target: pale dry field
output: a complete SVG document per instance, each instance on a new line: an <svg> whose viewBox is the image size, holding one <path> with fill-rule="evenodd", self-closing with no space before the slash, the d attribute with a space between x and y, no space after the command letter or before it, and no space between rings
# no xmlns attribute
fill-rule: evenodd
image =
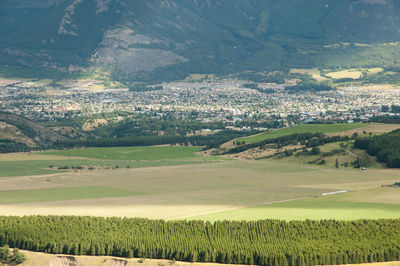
<svg viewBox="0 0 400 266"><path fill-rule="evenodd" d="M341 132L342 133L326 133L326 135L331 136L339 135L346 136L351 136L355 133L359 134L360 135L364 134L364 132L375 134L380 134L389 132L398 129L400 129L400 124L373 124L363 127L359 128Z"/></svg>
<svg viewBox="0 0 400 266"><path fill-rule="evenodd" d="M340 71L327 73L326 76L327 76L334 79L340 79L347 78L354 79L358 79L362 77L362 72L358 70L354 69L348 69L350 70L346 70Z"/></svg>
<svg viewBox="0 0 400 266"><path fill-rule="evenodd" d="M321 76L320 70L316 68L311 68L313 69L291 69L290 72L292 73L303 74L307 74L311 75L312 78L318 81L324 81L329 80L328 78Z"/></svg>
<svg viewBox="0 0 400 266"><path fill-rule="evenodd" d="M82 128L85 131L90 131L94 130L99 127L102 126L108 126L108 121L104 119L95 119L91 121L86 121Z"/></svg>
<svg viewBox="0 0 400 266"><path fill-rule="evenodd" d="M377 188L375 187L370 189L364 190L360 190L355 193L349 193L341 195L336 199L343 201L359 202L376 203L400 204L400 189L388 188Z"/></svg>

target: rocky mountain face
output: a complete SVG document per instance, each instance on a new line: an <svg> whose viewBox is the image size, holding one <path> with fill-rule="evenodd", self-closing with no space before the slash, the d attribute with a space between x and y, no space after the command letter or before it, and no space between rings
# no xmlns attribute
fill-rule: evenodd
<svg viewBox="0 0 400 266"><path fill-rule="evenodd" d="M397 67L400 35L400 2L393 0L183 0L0 0L0 65L4 68L40 69L44 72L51 70L68 73L96 69L109 73L113 78L133 80L140 79L171 79L184 77L191 73L210 73L225 74L247 70L266 70L296 67L341 67L374 66Z"/></svg>

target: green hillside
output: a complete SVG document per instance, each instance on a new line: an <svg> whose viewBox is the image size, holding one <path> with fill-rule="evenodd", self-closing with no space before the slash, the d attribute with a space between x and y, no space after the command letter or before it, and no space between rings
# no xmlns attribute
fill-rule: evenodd
<svg viewBox="0 0 400 266"><path fill-rule="evenodd" d="M305 124L299 125L292 127L275 130L266 132L261 134L239 139L239 141L243 141L247 143L257 143L265 140L278 138L284 136L286 136L297 133L337 133L350 130L365 127L369 125L367 124L354 123L356 124Z"/></svg>

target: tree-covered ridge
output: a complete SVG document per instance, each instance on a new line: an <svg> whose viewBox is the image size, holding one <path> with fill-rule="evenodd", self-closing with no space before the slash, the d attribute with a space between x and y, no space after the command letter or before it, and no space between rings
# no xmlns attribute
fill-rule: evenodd
<svg viewBox="0 0 400 266"><path fill-rule="evenodd" d="M377 161L386 163L388 167L393 168L400 168L400 130L394 130L394 131L384 134L376 136L368 137L361 137L355 140L355 147L366 150L369 154L373 156L377 156Z"/></svg>
<svg viewBox="0 0 400 266"><path fill-rule="evenodd" d="M330 220L318 221L295 221L289 222L274 220L266 220L251 222L235 222L223 221L214 223L195 221L171 221L121 218L106 218L59 216L31 216L29 217L0 217L0 245L8 244L12 247L17 247L28 250L77 255L109 255L125 257L172 259L184 261L214 262L238 264L283 265L319 265L392 261L400 259L400 220L364 220L348 222Z"/></svg>
<svg viewBox="0 0 400 266"><path fill-rule="evenodd" d="M288 135L279 137L271 139L268 139L258 142L246 144L245 141L239 141L234 144L240 145L233 148L225 153L230 154L239 153L251 149L258 148L262 148L268 145L272 146L275 148L280 148L285 146L294 145L301 145L307 148L311 148L319 146L328 143L343 141L349 141L351 138L347 136L339 136L341 135L333 136L328 136L322 133L296 133ZM356 135L352 136L353 139Z"/></svg>
<svg viewBox="0 0 400 266"><path fill-rule="evenodd" d="M23 152L47 149L59 149L81 147L107 147L140 146L162 145L169 144L173 145L177 144L186 145L203 146L207 149L214 148L232 139L248 136L254 134L254 131L236 131L227 129L223 129L225 125L219 122L211 123L205 123L197 121L193 118L182 120L176 118L169 114L159 119L154 119L149 115L139 115L89 131L82 130L82 126L86 118L64 119L60 121L50 122L36 122L17 115L5 112L0 112L0 121L14 126L20 131L22 136L31 139L35 146L28 146L24 143L20 141L12 139L0 139L0 153ZM62 126L72 127L74 132L80 132L80 134L72 134L68 131L61 135L52 128ZM199 131L206 128L213 133L204 135ZM266 126L272 121L265 121L259 125ZM247 126L246 122L239 122L237 126Z"/></svg>

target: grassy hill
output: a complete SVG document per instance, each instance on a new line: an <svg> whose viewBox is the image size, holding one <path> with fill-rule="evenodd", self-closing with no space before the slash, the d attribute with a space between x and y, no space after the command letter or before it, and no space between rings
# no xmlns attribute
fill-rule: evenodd
<svg viewBox="0 0 400 266"><path fill-rule="evenodd" d="M360 147L356 145L359 141L400 128L400 124L359 124L304 124L282 129L278 129L255 135L244 138L239 138L221 145L219 149L213 150L214 154L223 154L228 157L235 158L263 160L278 160L296 164L312 164L327 167L343 168L351 167L358 168L362 167L373 168L384 168L386 165L380 162L384 162L376 153L366 152L364 147ZM387 167L396 167L388 162ZM385 139L386 135L382 135L381 139Z"/></svg>
<svg viewBox="0 0 400 266"><path fill-rule="evenodd" d="M270 139L286 136L297 133L337 133L351 130L366 127L370 124L353 123L355 124L305 124L299 125L292 127L269 131L264 133L252 136L238 139L238 141L243 141L246 143L255 143Z"/></svg>

